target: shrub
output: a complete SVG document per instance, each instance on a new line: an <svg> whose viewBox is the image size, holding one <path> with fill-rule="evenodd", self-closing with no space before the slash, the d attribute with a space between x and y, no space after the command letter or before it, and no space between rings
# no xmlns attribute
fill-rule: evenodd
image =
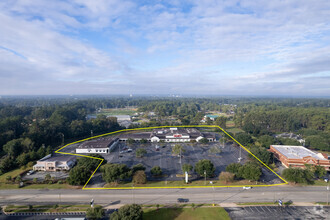
<svg viewBox="0 0 330 220"><path fill-rule="evenodd" d="M137 149L136 152L136 157L142 158L140 157L143 157L146 153L147 155L147 151L145 149L141 148L139 149Z"/></svg>
<svg viewBox="0 0 330 220"><path fill-rule="evenodd" d="M133 205L126 205L122 207L117 211L111 214L110 217L111 220L120 220L124 219L135 220L142 220L143 211L142 210L141 206L136 204L131 204Z"/></svg>
<svg viewBox="0 0 330 220"><path fill-rule="evenodd" d="M221 172L219 176L219 180L222 181L227 182L225 183L232 182L234 181L235 174L228 172Z"/></svg>
<svg viewBox="0 0 330 220"><path fill-rule="evenodd" d="M142 170L138 170L140 171L136 171L133 177L133 183L136 184L145 184L147 181L146 175L144 171Z"/></svg>
<svg viewBox="0 0 330 220"><path fill-rule="evenodd" d="M162 174L162 171L160 167L158 166L156 166L151 169L151 173L156 176L158 176Z"/></svg>

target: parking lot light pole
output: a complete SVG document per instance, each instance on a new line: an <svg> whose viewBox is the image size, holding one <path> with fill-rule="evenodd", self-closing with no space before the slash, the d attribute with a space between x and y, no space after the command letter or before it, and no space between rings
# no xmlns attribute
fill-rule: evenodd
<svg viewBox="0 0 330 220"><path fill-rule="evenodd" d="M204 174L205 178L204 185L206 185L206 170L204 170Z"/></svg>

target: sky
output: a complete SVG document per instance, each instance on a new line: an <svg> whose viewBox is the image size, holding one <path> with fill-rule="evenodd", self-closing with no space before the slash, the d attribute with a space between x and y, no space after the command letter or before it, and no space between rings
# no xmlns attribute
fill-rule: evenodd
<svg viewBox="0 0 330 220"><path fill-rule="evenodd" d="M330 96L330 0L267 0L221 1L205 0L201 1L149 0L0 0L0 95L77 95L82 94L165 95L169 94L192 95L311 96Z"/></svg>

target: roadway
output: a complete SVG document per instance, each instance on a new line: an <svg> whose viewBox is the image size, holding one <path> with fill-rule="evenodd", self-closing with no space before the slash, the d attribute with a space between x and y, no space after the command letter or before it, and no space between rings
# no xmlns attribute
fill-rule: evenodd
<svg viewBox="0 0 330 220"><path fill-rule="evenodd" d="M326 187L309 187L273 186L271 187L257 187L247 190L240 188L217 188L187 189L145 189L123 190L66 190L62 189L54 190L0 190L0 205L17 204L62 204L66 203L85 204L94 199L96 204L107 206L108 205L133 203L144 204L172 204L177 202L177 198L182 198L189 199L189 203L215 203L219 204L223 203L246 202L272 202L281 198L284 202L290 200L294 202L327 202L327 194Z"/></svg>

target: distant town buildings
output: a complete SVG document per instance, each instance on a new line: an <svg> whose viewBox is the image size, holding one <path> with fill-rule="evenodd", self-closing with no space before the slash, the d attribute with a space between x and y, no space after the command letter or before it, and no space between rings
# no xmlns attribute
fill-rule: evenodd
<svg viewBox="0 0 330 220"><path fill-rule="evenodd" d="M76 162L76 158L75 156L59 154L52 155L50 154L39 160L37 162L33 167L33 170L40 171L65 171L69 170L74 166Z"/></svg>
<svg viewBox="0 0 330 220"><path fill-rule="evenodd" d="M83 142L77 149L76 147L76 153L89 153L108 154L116 145L119 141L119 139L117 138L97 138L99 139L95 139Z"/></svg>
<svg viewBox="0 0 330 220"><path fill-rule="evenodd" d="M298 135L291 133L284 133L280 134L274 135L275 138L288 138L296 140L300 143L303 143L301 144L305 143L305 140L299 135Z"/></svg>
<svg viewBox="0 0 330 220"><path fill-rule="evenodd" d="M320 153L316 153L302 146L297 146L277 145L271 145L269 151L274 153L274 156L286 167L299 167L304 168L305 164L318 165L323 166L326 170L330 171L330 160L328 160L328 156L326 154Z"/></svg>
<svg viewBox="0 0 330 220"><path fill-rule="evenodd" d="M203 119L205 123L208 117L209 118L211 119L209 120L215 121L217 117L218 119L219 116L218 115L214 115L208 114L209 115L205 115Z"/></svg>
<svg viewBox="0 0 330 220"><path fill-rule="evenodd" d="M215 135L212 133L203 133L198 130L194 128L178 128L174 127L172 128L166 128L154 129L154 130L150 132L130 133L126 133L119 136L121 142L122 141L127 141L128 139L132 139L136 141L140 141L143 139L149 142L161 142L159 141L168 142L184 142L197 141L197 142L204 138L205 138L212 142L216 140Z"/></svg>

